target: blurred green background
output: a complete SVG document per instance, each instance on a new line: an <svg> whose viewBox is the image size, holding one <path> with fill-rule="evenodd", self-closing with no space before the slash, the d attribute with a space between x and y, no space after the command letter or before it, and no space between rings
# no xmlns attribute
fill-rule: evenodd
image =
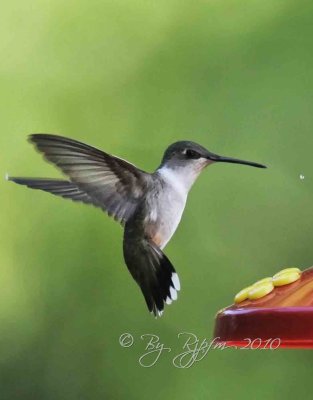
<svg viewBox="0 0 313 400"><path fill-rule="evenodd" d="M1 231L0 350L0 399L94 399L264 399L308 398L307 381L311 379L312 354L308 351L261 351L217 350L209 352L206 358L189 369L177 369L172 364L172 357L182 351L182 343L176 336L181 331L193 332L201 339L211 339L216 311L232 302L233 296L241 288L286 266L309 267L313 260L312 240L313 234L312 194L313 98L313 2L284 0L156 1L108 1L12 0L1 5L0 28L0 117L1 175L59 177L58 171L40 158L26 141L27 133L52 132L78 139L122 157L149 171L156 167L166 146L176 140L191 139L220 154L261 162L271 167L265 171L231 164L215 165L205 171L193 188L180 227L165 251L179 272L182 286L178 301L166 308L163 318L155 320L147 311L142 295L124 265L121 250L122 228L98 210L0 180ZM172 351L162 355L154 367L142 368L137 361L146 346L139 336L146 333L156 333ZM119 344L119 335L130 332L135 338L134 346L124 349Z"/></svg>

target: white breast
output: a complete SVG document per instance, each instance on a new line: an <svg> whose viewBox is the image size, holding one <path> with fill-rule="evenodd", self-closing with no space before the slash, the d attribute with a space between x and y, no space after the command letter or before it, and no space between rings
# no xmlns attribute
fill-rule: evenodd
<svg viewBox="0 0 313 400"><path fill-rule="evenodd" d="M175 190L175 191L181 195L181 197L186 199L190 186L188 177L184 173L184 171L176 171L167 167L162 167L162 168L158 170L158 172L166 183Z"/></svg>
<svg viewBox="0 0 313 400"><path fill-rule="evenodd" d="M163 167L158 171L164 182L163 188L152 201L153 205L149 217L151 223L155 224L157 241L161 249L164 248L176 230L181 219L185 206L189 189L188 185L184 182L170 169Z"/></svg>

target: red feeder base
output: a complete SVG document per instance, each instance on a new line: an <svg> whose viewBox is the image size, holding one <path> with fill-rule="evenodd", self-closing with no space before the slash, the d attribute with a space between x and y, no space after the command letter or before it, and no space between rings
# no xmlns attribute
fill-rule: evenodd
<svg viewBox="0 0 313 400"><path fill-rule="evenodd" d="M214 334L215 342L224 343L228 346L251 349L302 348L304 349L313 348L313 267L302 272L301 277L298 281L288 285L275 288L273 292L266 296L257 300L246 300L238 304L235 304L220 311L216 317Z"/></svg>

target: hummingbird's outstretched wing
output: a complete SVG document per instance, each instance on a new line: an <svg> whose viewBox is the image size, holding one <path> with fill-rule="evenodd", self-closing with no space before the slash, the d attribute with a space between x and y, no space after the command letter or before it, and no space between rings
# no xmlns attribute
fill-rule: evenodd
<svg viewBox="0 0 313 400"><path fill-rule="evenodd" d="M137 236L134 231L128 232L128 228L126 223L123 246L124 256L125 261L128 268L133 277L140 287L144 296L148 309L156 316L162 316L165 303L170 304L177 299L177 293L180 289L180 282L177 274L173 266L170 261L160 248L154 244L151 240Z"/></svg>
<svg viewBox="0 0 313 400"><path fill-rule="evenodd" d="M69 181L56 179L44 178L36 178L14 177L9 177L8 175L7 180L14 182L21 185L24 185L30 188L45 191L58 196L75 201L82 202L86 204L91 204L98 207L101 207L101 203L100 205L85 192L81 190L73 183Z"/></svg>
<svg viewBox="0 0 313 400"><path fill-rule="evenodd" d="M43 153L45 158L61 169L70 179L69 184L74 185L71 189L79 191L77 196L89 203L102 207L106 211L117 220L124 224L132 214L144 192L145 187L148 181L148 174L140 170L133 165L122 159L108 154L93 147L69 138L50 134L34 134L29 137L30 142L34 144L39 151Z"/></svg>

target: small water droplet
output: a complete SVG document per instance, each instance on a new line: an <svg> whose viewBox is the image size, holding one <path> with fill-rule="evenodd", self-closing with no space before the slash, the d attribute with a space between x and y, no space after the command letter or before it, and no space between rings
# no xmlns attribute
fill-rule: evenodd
<svg viewBox="0 0 313 400"><path fill-rule="evenodd" d="M302 174L300 174L300 180L304 180L305 176Z"/></svg>

